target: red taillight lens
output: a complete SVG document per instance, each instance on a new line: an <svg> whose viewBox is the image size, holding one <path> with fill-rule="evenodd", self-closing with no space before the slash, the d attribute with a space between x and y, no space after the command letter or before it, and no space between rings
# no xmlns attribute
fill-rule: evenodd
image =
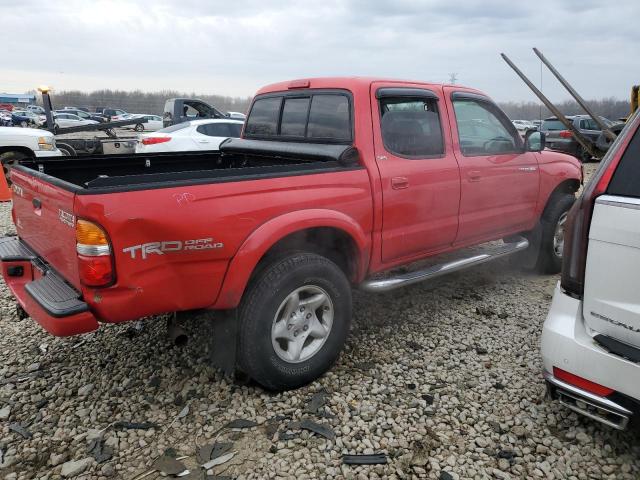
<svg viewBox="0 0 640 480"><path fill-rule="evenodd" d="M559 136L562 138L572 138L573 135L571 131L567 130L564 130L559 132Z"/></svg>
<svg viewBox="0 0 640 480"><path fill-rule="evenodd" d="M112 260L111 256L103 256L93 257L81 255L78 255L79 274L81 280L84 285L92 287L102 287L112 283L114 279L113 275Z"/></svg>
<svg viewBox="0 0 640 480"><path fill-rule="evenodd" d="M561 369L553 366L553 374L556 378L593 394L605 397L615 392L615 390L601 385Z"/></svg>
<svg viewBox="0 0 640 480"><path fill-rule="evenodd" d="M169 141L171 140L171 137L146 137L142 139L142 144L146 145L150 145L168 142Z"/></svg>
<svg viewBox="0 0 640 480"><path fill-rule="evenodd" d="M78 219L76 223L76 246L79 270L79 276L82 284L92 287L102 287L107 286L113 283L115 279L113 264L112 251L109 239L105 231L98 225L92 222L82 219Z"/></svg>

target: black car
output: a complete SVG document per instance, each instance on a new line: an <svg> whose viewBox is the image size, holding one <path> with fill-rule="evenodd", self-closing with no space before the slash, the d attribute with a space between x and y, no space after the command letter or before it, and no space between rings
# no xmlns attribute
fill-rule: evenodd
<svg viewBox="0 0 640 480"><path fill-rule="evenodd" d="M544 132L546 136L546 146L551 149L558 150L572 155L584 162L591 160L591 154L581 146L574 137L571 131L567 129L563 123L554 116L545 119L540 127L540 131ZM565 117L574 124L572 125L578 130L595 146L598 139L602 132L597 123L589 115L577 115ZM608 119L600 117L601 121L608 127L613 126L615 123Z"/></svg>

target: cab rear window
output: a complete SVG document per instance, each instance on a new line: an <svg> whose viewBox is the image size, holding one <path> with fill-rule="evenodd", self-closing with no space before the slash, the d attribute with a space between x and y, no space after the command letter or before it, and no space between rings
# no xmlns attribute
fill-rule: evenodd
<svg viewBox="0 0 640 480"><path fill-rule="evenodd" d="M314 91L306 91L276 95L269 95L255 100L246 122L245 137L287 141L303 141L323 143L350 143L352 139L352 118L350 97L345 93L340 92Z"/></svg>

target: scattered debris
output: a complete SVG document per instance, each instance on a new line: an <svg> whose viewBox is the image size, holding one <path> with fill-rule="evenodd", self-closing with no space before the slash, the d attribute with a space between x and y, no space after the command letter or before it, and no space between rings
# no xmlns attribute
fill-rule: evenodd
<svg viewBox="0 0 640 480"><path fill-rule="evenodd" d="M160 377L155 376L150 379L148 384L152 387L157 388L160 386L161 382L161 381Z"/></svg>
<svg viewBox="0 0 640 480"><path fill-rule="evenodd" d="M441 471L439 476L438 479L439 480L454 480L454 477L449 473L445 471Z"/></svg>
<svg viewBox="0 0 640 480"><path fill-rule="evenodd" d="M243 429L250 428L254 427L258 425L256 422L246 419L235 419L225 425L225 428L234 429Z"/></svg>
<svg viewBox="0 0 640 480"><path fill-rule="evenodd" d="M265 427L265 433L267 437L267 438L272 439L275 434L277 433L278 429L278 424L274 422L270 423L268 423Z"/></svg>
<svg viewBox="0 0 640 480"><path fill-rule="evenodd" d="M410 383L405 386L410 390L415 390L417 387L415 383Z"/></svg>
<svg viewBox="0 0 640 480"><path fill-rule="evenodd" d="M480 355L484 355L488 353L488 349L482 346L476 346L475 351L476 349L476 353Z"/></svg>
<svg viewBox="0 0 640 480"><path fill-rule="evenodd" d="M132 429L141 430L156 429L160 427L160 425L156 423L150 422L134 422L122 421L118 421L113 424L114 429Z"/></svg>
<svg viewBox="0 0 640 480"><path fill-rule="evenodd" d="M427 404L428 405L432 405L434 401L434 396L430 394L422 394L421 397Z"/></svg>
<svg viewBox="0 0 640 480"><path fill-rule="evenodd" d="M152 464L152 468L168 475L177 475L182 473L187 470L184 464L180 461L175 458L175 456L169 455L165 450L165 453L159 457L154 460Z"/></svg>
<svg viewBox="0 0 640 480"><path fill-rule="evenodd" d="M363 455L343 455L343 464L352 465L368 465L383 464L387 464L388 460L385 454L365 454Z"/></svg>
<svg viewBox="0 0 640 480"><path fill-rule="evenodd" d="M300 422L299 427L303 429L307 430L322 436L330 440L334 440L336 436L334 431L330 427L314 422L309 419L305 419Z"/></svg>
<svg viewBox="0 0 640 480"><path fill-rule="evenodd" d="M233 458L237 452L230 452L226 454L225 454L213 459L206 463L201 466L206 470L208 470L215 466L223 464L227 462Z"/></svg>
<svg viewBox="0 0 640 480"><path fill-rule="evenodd" d="M189 412L189 407L187 404L179 413L176 419L181 419L185 417Z"/></svg>
<svg viewBox="0 0 640 480"><path fill-rule="evenodd" d="M18 423L12 423L9 425L9 429L17 433L23 437L23 438L27 439L32 437L32 433L20 424Z"/></svg>
<svg viewBox="0 0 640 480"><path fill-rule="evenodd" d="M324 406L329 395L325 389L321 389L314 394L310 400L306 408L307 412L312 413L316 413Z"/></svg>
<svg viewBox="0 0 640 480"><path fill-rule="evenodd" d="M94 438L89 444L88 449L88 453L93 456L93 457L98 464L102 463L112 458L113 452L112 448L105 444L105 440L102 438Z"/></svg>
<svg viewBox="0 0 640 480"><path fill-rule="evenodd" d="M213 444L208 444L201 447L197 450L196 454L196 458L199 464L204 464L223 455L228 453L233 448L233 444L229 442L217 442Z"/></svg>

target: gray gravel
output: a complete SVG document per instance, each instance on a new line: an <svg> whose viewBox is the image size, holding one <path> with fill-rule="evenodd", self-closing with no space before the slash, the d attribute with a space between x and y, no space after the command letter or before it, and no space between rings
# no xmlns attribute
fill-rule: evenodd
<svg viewBox="0 0 640 480"><path fill-rule="evenodd" d="M301 390L273 395L256 387L231 384L209 365L198 341L182 349L170 348L163 318L148 319L141 331L127 325L106 325L94 334L65 339L50 337L30 319L18 320L6 286L0 286L0 478L19 480L73 478L81 479L136 478L151 470L149 465L167 449L196 473L196 448L216 440L233 443L234 458L209 472L237 478L454 478L640 479L640 437L637 432L620 433L579 417L545 398L538 347L540 332L557 278L525 274L505 261L456 275L435 286L414 286L390 295L355 294L354 324L347 348L336 366L326 376ZM387 453L389 464L373 466L343 466L341 454ZM332 428L336 436L331 441L291 423L306 418ZM222 427L238 417L254 421L258 426L237 430ZM156 423L156 429L121 429L115 421ZM0 231L10 230L9 204L0 205ZM324 388L326 402L316 401L317 411L309 412L308 400ZM96 451L112 457L98 464ZM158 471L144 478L160 478Z"/></svg>

